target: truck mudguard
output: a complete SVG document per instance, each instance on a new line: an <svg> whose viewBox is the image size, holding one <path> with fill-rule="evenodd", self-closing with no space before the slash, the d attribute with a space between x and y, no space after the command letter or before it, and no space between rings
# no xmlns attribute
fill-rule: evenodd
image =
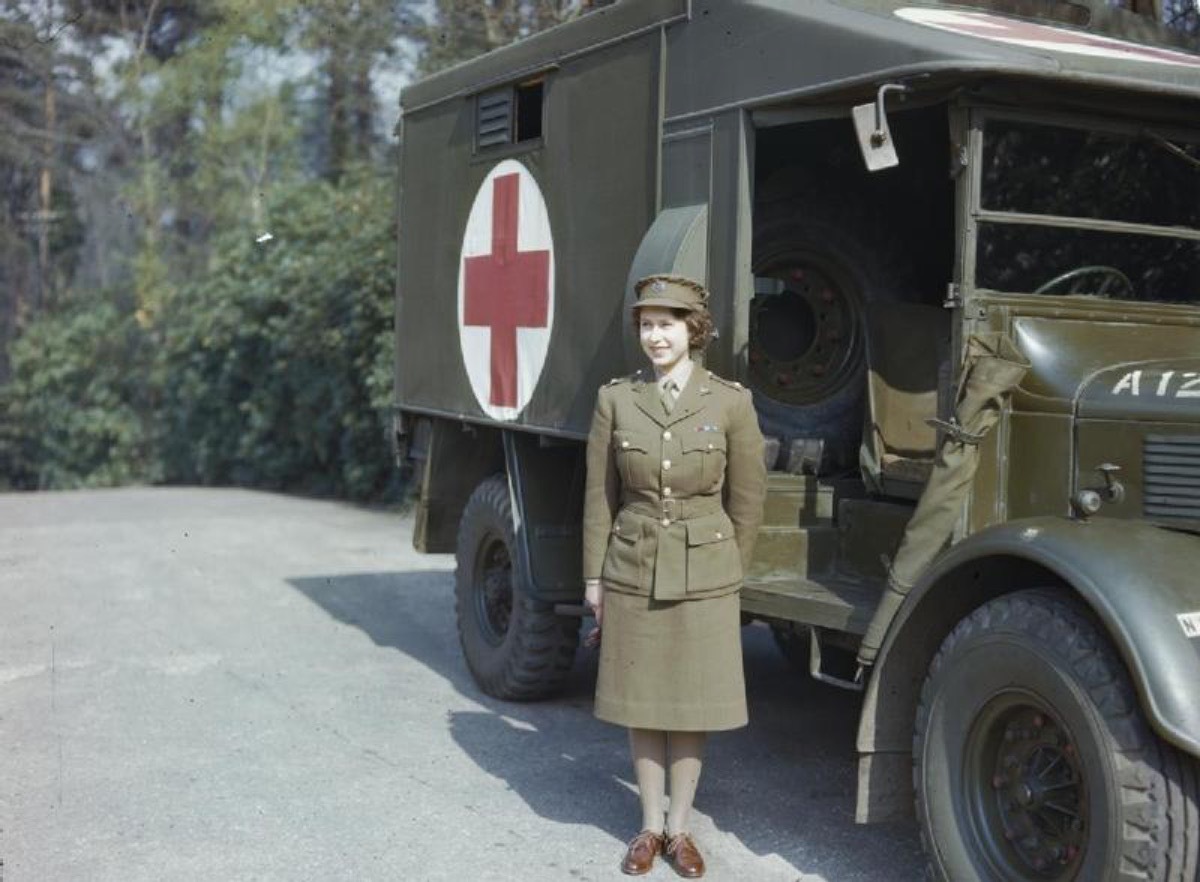
<svg viewBox="0 0 1200 882"><path fill-rule="evenodd" d="M859 729L858 748L868 762L860 763L860 797L876 774L885 787L895 769L870 769L870 755L907 755L911 750L913 713L927 666L947 632L977 605L1009 591L1046 586L1047 581L1069 586L1098 617L1125 662L1152 727L1166 740L1194 756L1200 756L1200 541L1196 535L1143 522L1097 517L1086 521L1046 516L1014 521L982 530L949 549L918 582L888 633L866 695Z"/></svg>
<svg viewBox="0 0 1200 882"><path fill-rule="evenodd" d="M537 436L528 432L506 431L502 433L505 463L515 522L513 531L517 541L515 571L525 590L535 600L551 603L577 603L583 590L581 530L583 486L586 471L582 446L574 442Z"/></svg>

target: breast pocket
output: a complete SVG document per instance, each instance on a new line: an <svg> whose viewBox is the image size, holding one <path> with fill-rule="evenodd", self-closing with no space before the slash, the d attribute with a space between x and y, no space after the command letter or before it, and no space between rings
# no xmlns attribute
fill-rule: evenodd
<svg viewBox="0 0 1200 882"><path fill-rule="evenodd" d="M734 538L733 524L725 512L719 511L712 514L692 519L687 522L687 575L686 590L689 595L700 594L728 587L740 582L742 578L740 554Z"/></svg>
<svg viewBox="0 0 1200 882"><path fill-rule="evenodd" d="M650 455L648 439L627 430L618 430L613 432L613 446L619 474L624 485L628 487L646 487L650 473Z"/></svg>
<svg viewBox="0 0 1200 882"><path fill-rule="evenodd" d="M718 488L725 471L727 442L724 432L696 432L685 436L681 441L684 457L691 472L698 475L698 485L693 492L705 493Z"/></svg>

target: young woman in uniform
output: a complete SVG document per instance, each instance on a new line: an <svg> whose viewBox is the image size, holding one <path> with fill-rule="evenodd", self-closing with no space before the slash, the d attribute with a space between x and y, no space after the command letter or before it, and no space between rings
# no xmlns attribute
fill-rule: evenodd
<svg viewBox="0 0 1200 882"><path fill-rule="evenodd" d="M679 874L693 878L704 874L704 861L689 830L689 816L700 775L706 733L746 726L747 714L741 648L739 590L761 519L765 485L763 442L749 391L702 368L691 356L711 340L713 327L704 286L682 276L658 275L639 280L632 320L652 369L608 383L599 390L588 443L584 527L585 598L603 632L594 712L599 719L628 727L642 810L642 831L630 841L621 869L635 876L649 871L656 856L664 852ZM669 779L670 802L664 825L664 803Z"/></svg>

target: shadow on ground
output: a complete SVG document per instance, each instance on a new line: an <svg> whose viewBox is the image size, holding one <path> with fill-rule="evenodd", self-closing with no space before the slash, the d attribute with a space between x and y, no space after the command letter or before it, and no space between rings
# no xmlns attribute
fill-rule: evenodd
<svg viewBox="0 0 1200 882"><path fill-rule="evenodd" d="M923 867L914 824L854 825L855 754L858 696L820 685L793 670L779 654L768 631L761 627L744 628L744 652L751 724L745 729L712 736L696 808L757 855L776 854L799 871L834 879L919 878ZM638 817L624 730L595 720L591 715L596 667L596 653L581 649L562 695L542 703L513 703L497 701L480 692L463 663L454 622L452 574L443 570L299 578L290 584L340 622L360 628L379 646L397 649L444 678L458 692L486 710L449 712L448 723L453 740L486 772L503 780L540 816L561 824L579 823L601 828L623 842L635 832Z"/></svg>

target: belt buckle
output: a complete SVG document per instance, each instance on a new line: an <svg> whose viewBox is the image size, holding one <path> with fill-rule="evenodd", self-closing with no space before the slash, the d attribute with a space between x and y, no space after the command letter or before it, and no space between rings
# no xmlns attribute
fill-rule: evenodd
<svg viewBox="0 0 1200 882"><path fill-rule="evenodd" d="M681 502L678 498L672 497L662 497L662 511L664 520L676 521L680 519Z"/></svg>

